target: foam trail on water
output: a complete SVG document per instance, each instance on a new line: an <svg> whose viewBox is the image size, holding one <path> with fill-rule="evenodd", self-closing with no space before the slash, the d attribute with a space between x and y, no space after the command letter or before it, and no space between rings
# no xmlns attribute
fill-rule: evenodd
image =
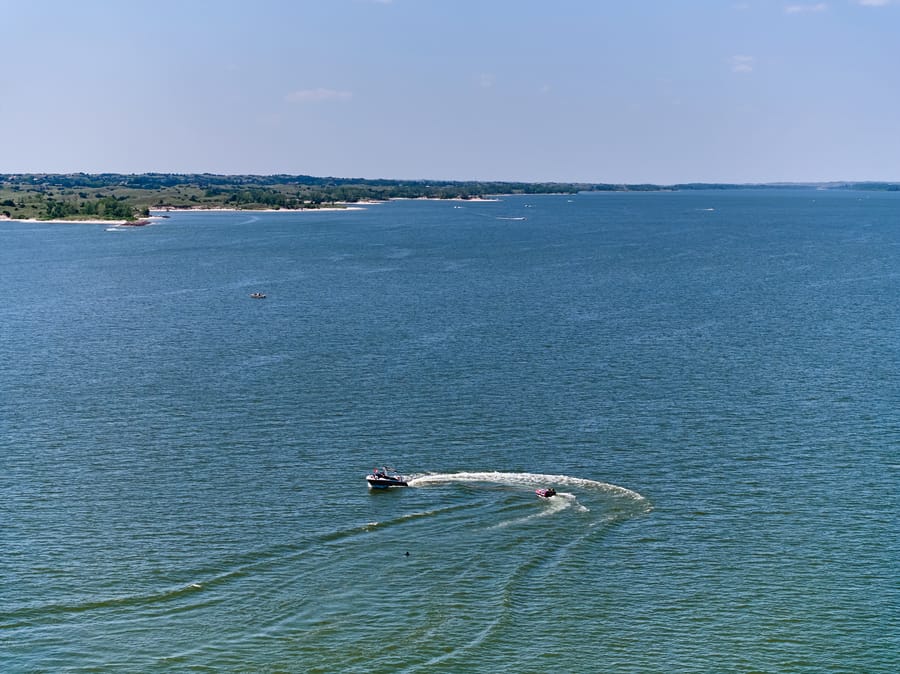
<svg viewBox="0 0 900 674"><path fill-rule="evenodd" d="M503 528L528 522L536 519L543 518L554 515L569 509L574 508L580 512L591 512L588 508L578 503L577 498L572 494L558 491L557 495L550 499L545 499L539 511L526 516L504 521L489 527L490 529Z"/></svg>
<svg viewBox="0 0 900 674"><path fill-rule="evenodd" d="M616 485L589 479L556 474L520 473L489 471L491 472L469 472L430 474L413 477L409 482L410 487L419 487L434 484L438 484L462 482L486 482L510 485L518 485L530 487L541 486L549 483L588 490L593 490L616 494L627 497L639 502L645 502L646 498L635 491Z"/></svg>

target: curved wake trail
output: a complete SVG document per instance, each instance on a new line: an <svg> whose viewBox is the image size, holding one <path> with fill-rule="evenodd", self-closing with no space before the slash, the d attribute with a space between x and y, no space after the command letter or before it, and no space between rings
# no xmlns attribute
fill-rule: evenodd
<svg viewBox="0 0 900 674"><path fill-rule="evenodd" d="M489 471L485 472L468 472L429 474L413 477L409 482L410 487L415 487L451 483L482 482L527 487L539 487L549 483L589 491L595 491L627 498L648 508L650 507L647 499L639 493L621 486L589 479L557 474Z"/></svg>

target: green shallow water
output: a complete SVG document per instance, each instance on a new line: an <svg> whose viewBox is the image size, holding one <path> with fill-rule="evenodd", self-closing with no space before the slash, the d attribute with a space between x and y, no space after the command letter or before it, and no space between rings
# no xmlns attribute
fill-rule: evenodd
<svg viewBox="0 0 900 674"><path fill-rule="evenodd" d="M500 198L498 202L394 202L357 211L310 213L183 213L141 229L0 222L0 425L0 667L3 671L534 672L896 672L900 667L898 506L900 198L883 192L741 191ZM368 490L362 476L387 461L412 477L408 489ZM534 488L554 485L558 497L538 500Z"/></svg>

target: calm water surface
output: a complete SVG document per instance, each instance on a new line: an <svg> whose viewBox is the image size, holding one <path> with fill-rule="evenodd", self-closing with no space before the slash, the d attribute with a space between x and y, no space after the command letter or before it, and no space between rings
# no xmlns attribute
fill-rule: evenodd
<svg viewBox="0 0 900 674"><path fill-rule="evenodd" d="M0 550L0 670L7 672L497 672L895 672L900 670L900 551L897 496L900 478L900 196L882 192L713 192L506 197L494 202L393 202L356 211L308 213L179 213L144 229L0 222ZM413 476L410 489L369 492L362 475L387 462ZM539 501L532 490L554 485L560 496Z"/></svg>

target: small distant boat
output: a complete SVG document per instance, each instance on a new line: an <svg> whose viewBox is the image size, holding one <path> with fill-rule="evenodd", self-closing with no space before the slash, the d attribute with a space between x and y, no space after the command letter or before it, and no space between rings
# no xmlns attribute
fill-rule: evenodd
<svg viewBox="0 0 900 674"><path fill-rule="evenodd" d="M541 498L548 499L556 495L556 492L554 488L540 488L535 490L536 495Z"/></svg>
<svg viewBox="0 0 900 674"><path fill-rule="evenodd" d="M393 469L385 466L380 469L378 468L373 469L372 473L366 476L366 480L370 488L408 487L408 483L403 476L398 473Z"/></svg>
<svg viewBox="0 0 900 674"><path fill-rule="evenodd" d="M250 294L250 297L254 299L264 299L267 297L265 293L255 292Z"/></svg>

